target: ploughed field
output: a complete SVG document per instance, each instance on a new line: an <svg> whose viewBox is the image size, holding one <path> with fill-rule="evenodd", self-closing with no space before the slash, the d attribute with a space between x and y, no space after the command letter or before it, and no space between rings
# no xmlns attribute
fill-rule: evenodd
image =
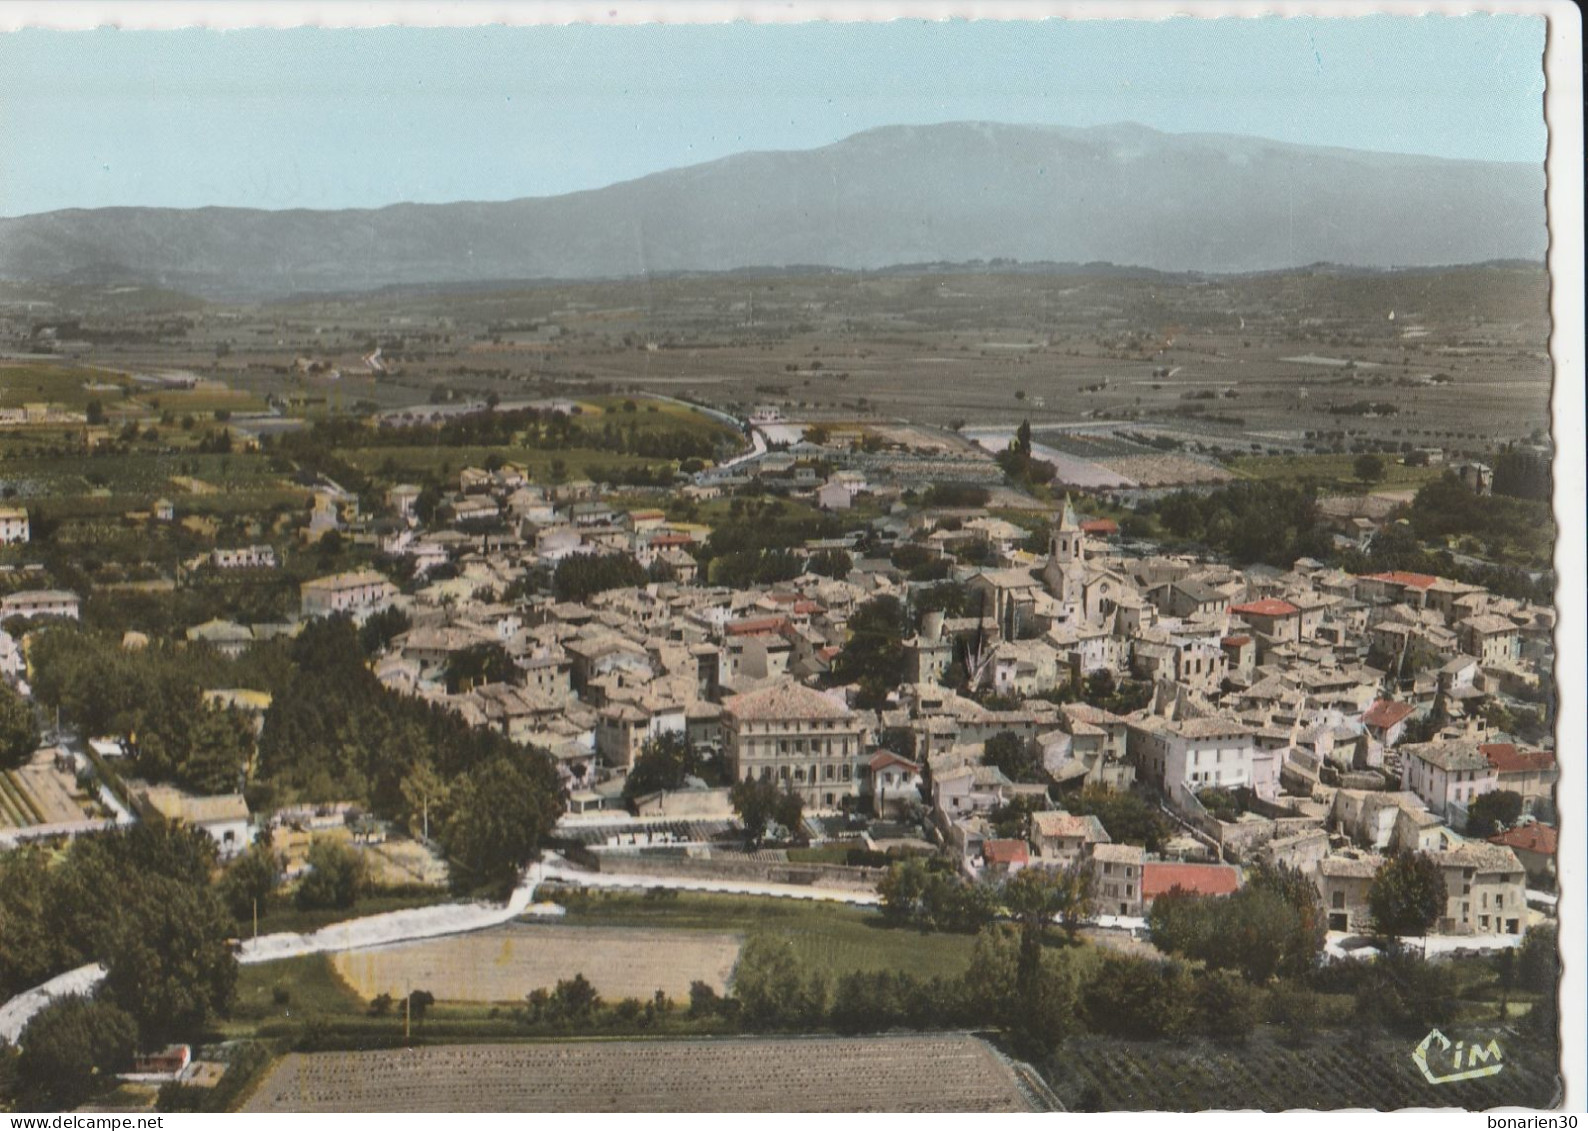
<svg viewBox="0 0 1588 1131"><path fill-rule="evenodd" d="M521 1002L528 993L582 973L606 999L649 998L659 989L674 999L687 999L691 982L701 981L724 993L743 941L740 935L699 931L651 933L621 928L522 922L464 935L339 953L332 958L337 972L357 994L369 1000L385 992L400 1000L412 988L423 988L443 1002Z"/></svg>
<svg viewBox="0 0 1588 1131"><path fill-rule="evenodd" d="M1043 1111L1043 1103L1012 1066L984 1042L962 1033L858 1038L676 1040L457 1045L363 1052L290 1053L262 1081L243 1109L250 1112L629 1111L831 1111L838 1112Z"/></svg>

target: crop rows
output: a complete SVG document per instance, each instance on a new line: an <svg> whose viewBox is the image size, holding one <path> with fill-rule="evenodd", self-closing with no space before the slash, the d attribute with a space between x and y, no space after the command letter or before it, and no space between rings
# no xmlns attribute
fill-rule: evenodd
<svg viewBox="0 0 1588 1131"><path fill-rule="evenodd" d="M1063 1103L1075 1110L1116 1110L1301 1109L1447 1107L1481 1110L1502 1106L1549 1107L1555 1100L1559 1067L1552 1055L1504 1034L1498 1035L1507 1057L1501 1073L1476 1080L1436 1085L1425 1081L1410 1056L1417 1040L1376 1037L1290 1048L1262 1035L1241 1049L1205 1044L1183 1045L1091 1039L1070 1042L1051 1063L1050 1081Z"/></svg>
<svg viewBox="0 0 1588 1131"><path fill-rule="evenodd" d="M963 1034L852 1039L757 1039L441 1046L374 1052L290 1054L257 1089L244 1110L260 1112L411 1111L837 1111L851 1112L1022 1111L1036 1106L1010 1066L979 1040Z"/></svg>

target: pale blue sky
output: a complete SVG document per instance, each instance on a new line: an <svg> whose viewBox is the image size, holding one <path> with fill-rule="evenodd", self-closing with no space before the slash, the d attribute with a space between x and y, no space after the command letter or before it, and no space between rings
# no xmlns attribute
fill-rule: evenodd
<svg viewBox="0 0 1588 1131"><path fill-rule="evenodd" d="M1495 160L1541 162L1545 155L1542 17L1378 17L1360 19L1079 21L521 28L127 32L23 32L0 36L0 215L108 205L236 205L269 208L375 206L398 201L498 200L584 189L750 149L808 149L878 125L963 120L1089 125L1130 120L1172 132L1246 133L1293 142Z"/></svg>

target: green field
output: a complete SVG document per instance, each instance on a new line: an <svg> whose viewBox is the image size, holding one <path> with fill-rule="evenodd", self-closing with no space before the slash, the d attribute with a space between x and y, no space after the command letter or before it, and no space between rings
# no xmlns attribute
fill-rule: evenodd
<svg viewBox="0 0 1588 1131"><path fill-rule="evenodd" d="M791 940L798 960L810 970L826 970L836 977L844 973L907 969L922 977L960 975L967 966L974 941L972 935L922 932L887 926L877 911L812 901L682 892L662 897L627 892L573 891L553 897L568 908L568 923L642 928L648 930L698 930L720 932L767 933Z"/></svg>
<svg viewBox="0 0 1588 1131"><path fill-rule="evenodd" d="M1377 489L1401 489L1414 488L1441 477L1446 469L1442 467L1408 467L1396 462L1394 455L1381 455L1385 472L1383 480L1370 485L1357 478L1354 467L1357 456L1348 454L1302 454L1273 456L1239 456L1229 461L1230 468L1245 478L1286 482L1313 481L1324 487L1348 493L1363 493Z"/></svg>
<svg viewBox="0 0 1588 1131"><path fill-rule="evenodd" d="M90 385L129 387L134 383L126 375L109 371L76 366L42 363L0 366L0 407L17 408L30 403L48 403L79 411L83 410L90 400L99 400L108 409L121 401L123 395L120 391L111 389L89 389Z"/></svg>

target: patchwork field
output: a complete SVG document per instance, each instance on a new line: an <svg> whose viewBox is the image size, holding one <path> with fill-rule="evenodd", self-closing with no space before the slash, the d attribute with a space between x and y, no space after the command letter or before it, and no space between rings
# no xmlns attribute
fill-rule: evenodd
<svg viewBox="0 0 1588 1131"><path fill-rule="evenodd" d="M699 931L654 933L619 928L577 927L537 923L516 923L505 927L442 939L337 954L333 960L337 972L361 997L372 998L384 992L401 998L409 987L424 988L441 1001L476 1002L520 1002L528 993L582 973L607 1000L629 997L650 998L659 988L675 999L687 999L691 982L703 981L723 993L737 959L742 939L739 935Z"/></svg>
<svg viewBox="0 0 1588 1131"><path fill-rule="evenodd" d="M496 1045L458 1045L371 1052L290 1054L275 1067L243 1108L249 1112L635 1111L666 1112L830 1111L835 1112L1034 1111L1045 1107L1014 1067L986 1044L966 1034L855 1039L744 1039Z"/></svg>

